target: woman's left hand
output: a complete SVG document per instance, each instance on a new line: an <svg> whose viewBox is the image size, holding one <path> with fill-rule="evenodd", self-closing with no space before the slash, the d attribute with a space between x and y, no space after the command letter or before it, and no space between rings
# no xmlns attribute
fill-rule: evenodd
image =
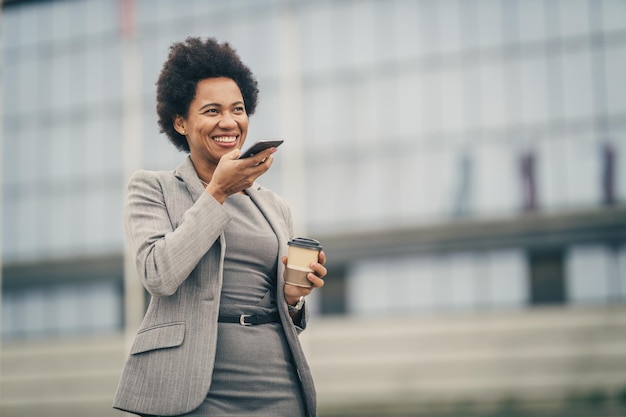
<svg viewBox="0 0 626 417"><path fill-rule="evenodd" d="M311 263L311 268L314 272L308 274L307 279L311 282L312 286L311 288L302 287L286 283L284 287L284 298L289 305L295 305L301 296L308 296L314 289L324 287L324 278L327 274L327 269L323 266L326 262L326 256L324 251L320 251L318 257L318 262ZM282 261L286 268L288 258L283 255Z"/></svg>

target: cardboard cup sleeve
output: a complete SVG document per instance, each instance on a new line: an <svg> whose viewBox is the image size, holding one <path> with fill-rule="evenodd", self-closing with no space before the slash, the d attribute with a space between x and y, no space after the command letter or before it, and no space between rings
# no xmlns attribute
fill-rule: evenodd
<svg viewBox="0 0 626 417"><path fill-rule="evenodd" d="M315 272L311 269L310 265L318 260L318 255L322 248L317 240L306 238L294 238L288 242L288 261L285 276L285 281L293 285L310 288L312 284L307 278L308 273Z"/></svg>

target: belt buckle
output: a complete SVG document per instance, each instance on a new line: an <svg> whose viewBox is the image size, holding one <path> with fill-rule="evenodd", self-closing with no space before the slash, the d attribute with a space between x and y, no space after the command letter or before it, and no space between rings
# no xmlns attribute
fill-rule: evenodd
<svg viewBox="0 0 626 417"><path fill-rule="evenodd" d="M243 314L241 314L239 320L239 324L243 326L249 326L253 324L251 323L247 323L244 318L251 317L251 315Z"/></svg>

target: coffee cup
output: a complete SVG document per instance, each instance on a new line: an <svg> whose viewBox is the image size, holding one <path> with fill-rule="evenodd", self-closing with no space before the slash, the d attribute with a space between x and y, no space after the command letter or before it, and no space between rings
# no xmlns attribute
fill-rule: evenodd
<svg viewBox="0 0 626 417"><path fill-rule="evenodd" d="M311 264L318 261L318 257L319 253L322 249L320 242L314 239L298 237L291 239L288 243L288 258L285 276L285 281L293 285L310 288L312 284L307 278L308 273L315 272L311 268Z"/></svg>

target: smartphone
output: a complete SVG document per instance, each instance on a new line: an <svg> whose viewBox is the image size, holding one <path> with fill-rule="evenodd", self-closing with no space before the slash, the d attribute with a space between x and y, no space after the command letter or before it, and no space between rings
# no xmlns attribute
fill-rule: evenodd
<svg viewBox="0 0 626 417"><path fill-rule="evenodd" d="M256 142L252 146L242 153L238 159L242 159L250 157L266 149L273 147L278 147L285 141L278 139L276 140L261 140Z"/></svg>

